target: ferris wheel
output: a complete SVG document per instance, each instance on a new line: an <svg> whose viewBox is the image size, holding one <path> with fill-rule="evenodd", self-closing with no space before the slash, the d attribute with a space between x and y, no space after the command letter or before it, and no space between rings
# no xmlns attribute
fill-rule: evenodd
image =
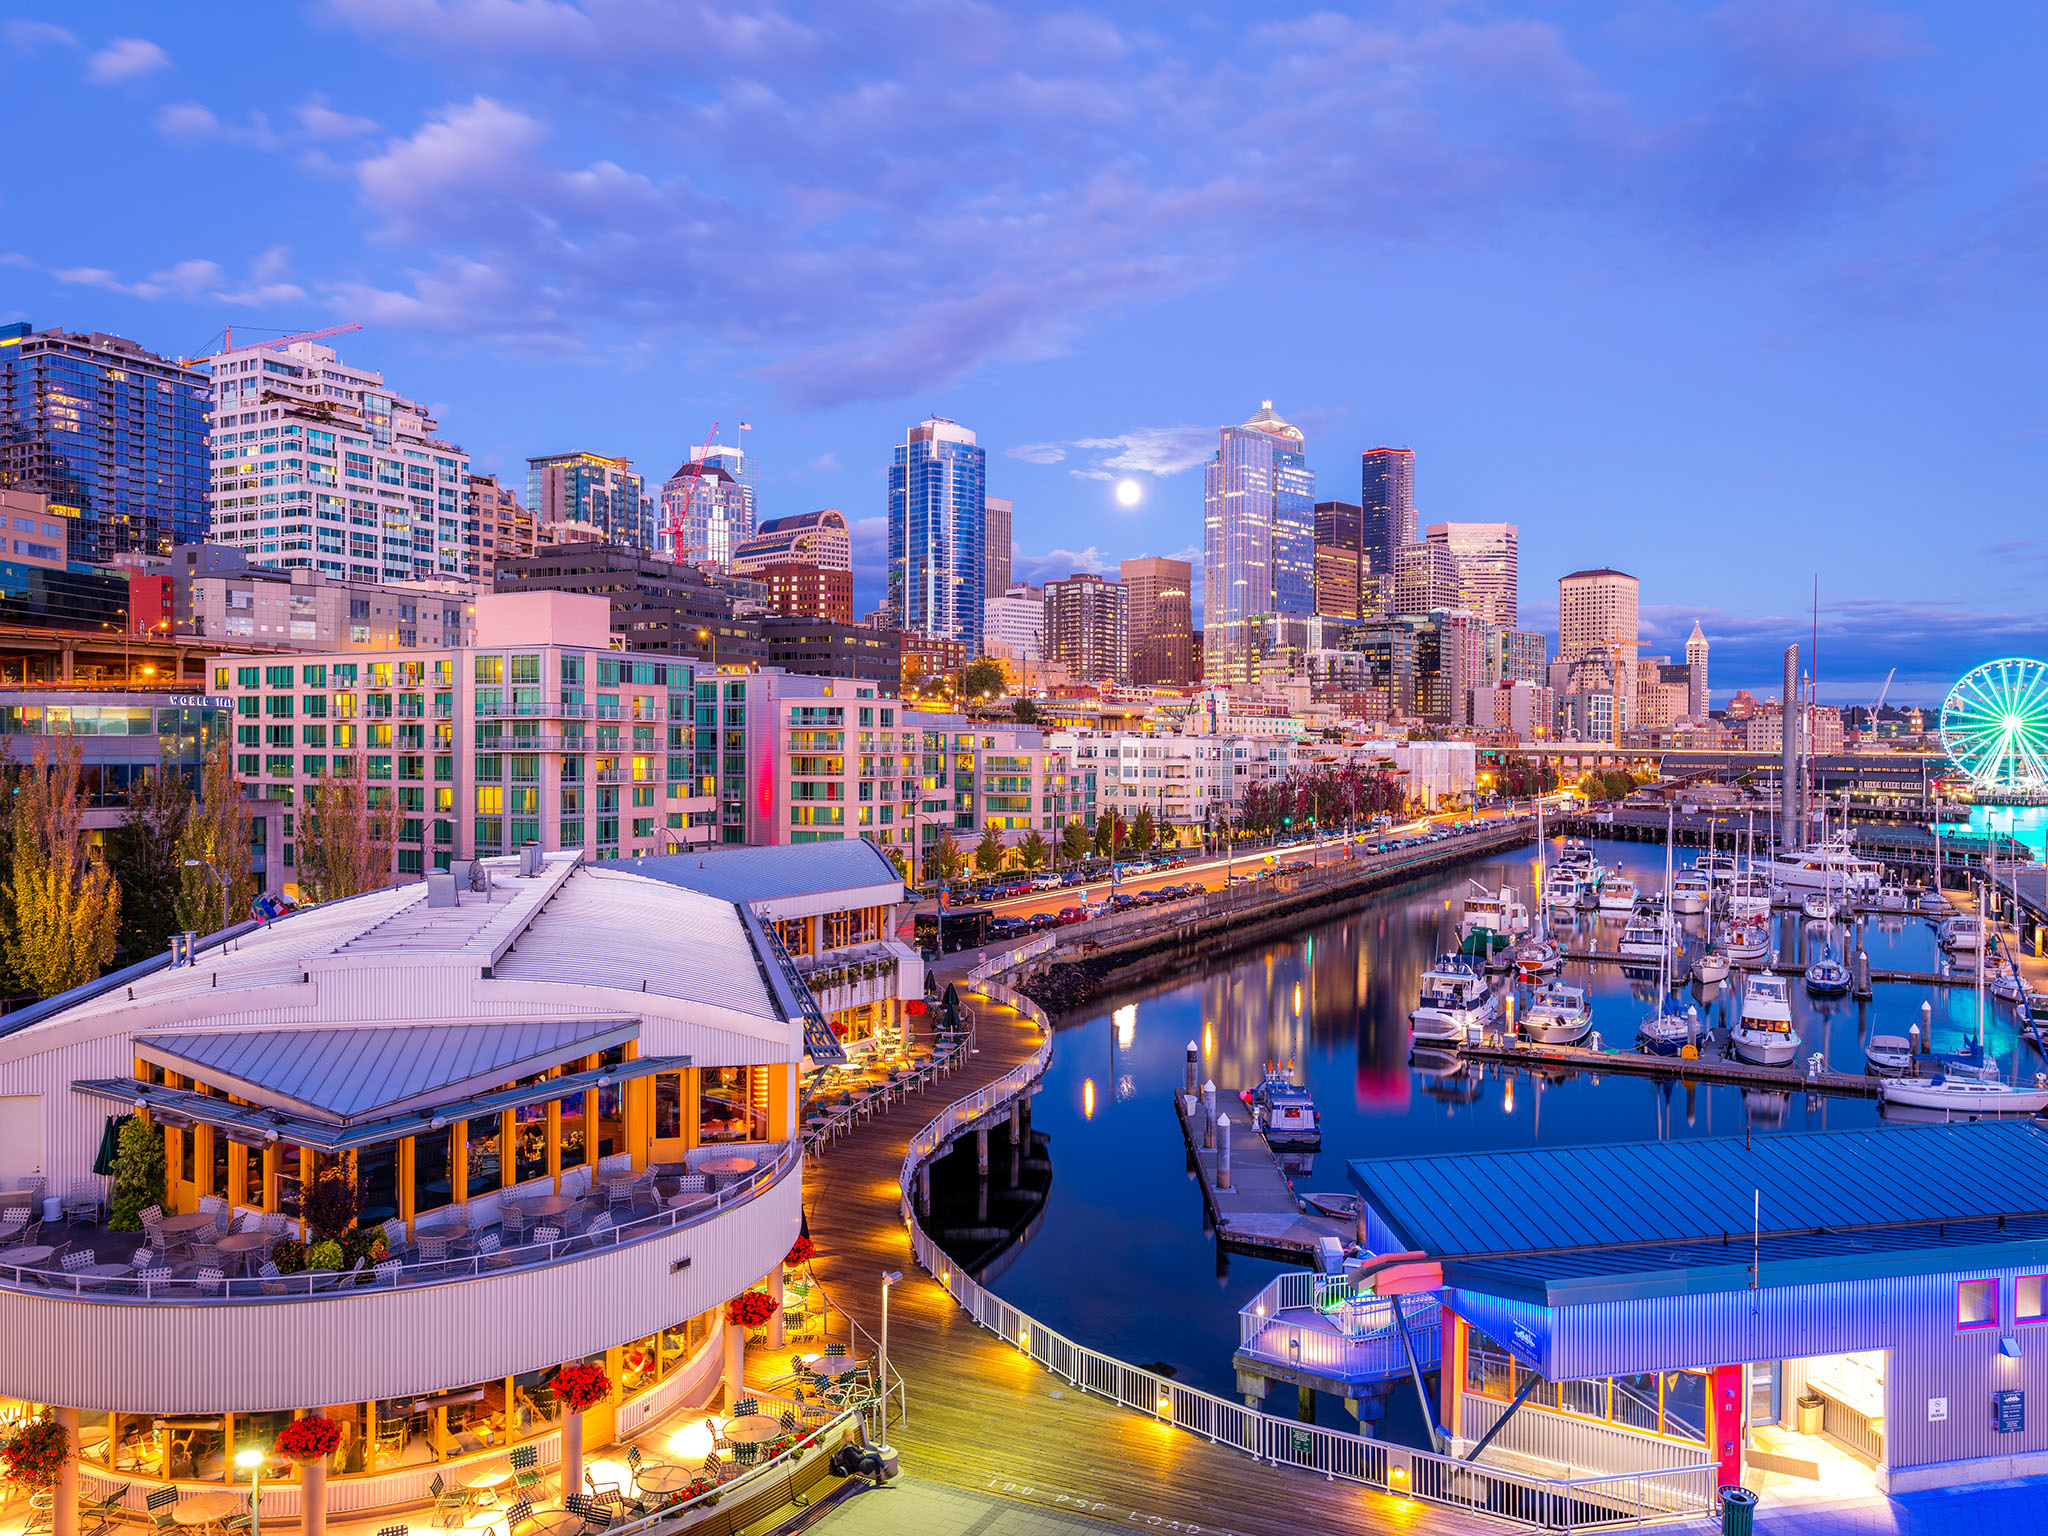
<svg viewBox="0 0 2048 1536"><path fill-rule="evenodd" d="M2006 658L1984 663L1967 674L1952 688L1941 709L1939 729L1944 750L1979 793L2039 793L2048 789L2048 663L2030 659Z"/></svg>

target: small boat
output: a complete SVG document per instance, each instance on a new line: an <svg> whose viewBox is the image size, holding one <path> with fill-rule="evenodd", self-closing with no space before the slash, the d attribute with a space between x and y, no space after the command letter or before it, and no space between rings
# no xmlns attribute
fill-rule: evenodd
<svg viewBox="0 0 2048 1536"><path fill-rule="evenodd" d="M1601 911L1631 912L1635 906L1637 895L1636 885L1628 876L1617 874L1608 874L1600 883L1597 905Z"/></svg>
<svg viewBox="0 0 2048 1536"><path fill-rule="evenodd" d="M1472 957L1460 954L1445 954L1420 977L1421 1002L1410 1014L1412 1043L1455 1044L1476 1040L1500 1012L1500 998L1487 983L1482 964Z"/></svg>
<svg viewBox="0 0 2048 1536"><path fill-rule="evenodd" d="M1676 1057L1687 1046L1697 1046L1704 1032L1697 1008L1667 993L1659 1006L1646 1017L1638 1031L1638 1049L1651 1054Z"/></svg>
<svg viewBox="0 0 2048 1536"><path fill-rule="evenodd" d="M1309 1090L1294 1081L1290 1070L1268 1066L1252 1094L1253 1121L1270 1146L1275 1149L1314 1150L1321 1148L1320 1117Z"/></svg>
<svg viewBox="0 0 2048 1536"><path fill-rule="evenodd" d="M1966 950L1975 951L1979 946L1981 938L1977 919L1970 916L1955 916L1944 921L1939 927L1937 936L1940 947L1949 951Z"/></svg>
<svg viewBox="0 0 2048 1536"><path fill-rule="evenodd" d="M1747 976L1739 1015L1730 1032L1732 1050L1744 1060L1761 1065L1787 1065L1793 1061L1800 1040L1791 1025L1788 989L1784 978L1764 971Z"/></svg>
<svg viewBox="0 0 2048 1536"><path fill-rule="evenodd" d="M1554 972L1562 960L1562 947L1553 940L1538 937L1526 940L1513 951L1513 961L1516 970L1526 978Z"/></svg>
<svg viewBox="0 0 2048 1536"><path fill-rule="evenodd" d="M1670 890L1669 906L1674 913L1682 915L1700 914L1708 908L1712 893L1710 878L1696 870L1676 875Z"/></svg>
<svg viewBox="0 0 2048 1536"><path fill-rule="evenodd" d="M1865 1062L1872 1073L1882 1076L1897 1076L1910 1070L1913 1059L1911 1045L1907 1039L1893 1035L1872 1035L1865 1044Z"/></svg>
<svg viewBox="0 0 2048 1536"><path fill-rule="evenodd" d="M1884 1079L1879 1085L1879 1099L1885 1104L1939 1110L1953 1116L1973 1117L1983 1115L2034 1114L2048 1107L2048 1074L2036 1073L2033 1087L2023 1088L2005 1083L1995 1075L1995 1067L1985 1076L1952 1064L1945 1073L1929 1078L1901 1077Z"/></svg>
<svg viewBox="0 0 2048 1536"><path fill-rule="evenodd" d="M1589 876L1597 883L1604 872L1589 843L1580 839L1567 839L1557 861L1557 869L1576 880Z"/></svg>
<svg viewBox="0 0 2048 1536"><path fill-rule="evenodd" d="M1631 916L1618 945L1619 952L1624 955L1653 960L1670 950L1670 940L1660 919L1639 913Z"/></svg>
<svg viewBox="0 0 2048 1536"><path fill-rule="evenodd" d="M1768 880L1757 874L1745 874L1734 881L1729 890L1728 909L1731 915L1736 917L1759 914L1768 915L1773 905L1773 890Z"/></svg>
<svg viewBox="0 0 2048 1536"><path fill-rule="evenodd" d="M1780 849L1766 867L1773 882L1798 895L1817 890L1840 890L1851 898L1876 892L1884 878L1881 866L1857 856L1847 839L1839 836L1828 842L1806 849Z"/></svg>
<svg viewBox="0 0 2048 1536"><path fill-rule="evenodd" d="M2039 1013L2048 1008L2048 994L2030 986L2003 964L1988 978L1987 987L1993 996L2008 1002L2025 1002L2030 1012Z"/></svg>
<svg viewBox="0 0 2048 1536"><path fill-rule="evenodd" d="M1814 892L1807 895L1802 899L1801 908L1807 918L1822 922L1833 922L1838 915L1838 907L1833 898L1824 892Z"/></svg>
<svg viewBox="0 0 2048 1536"><path fill-rule="evenodd" d="M1461 947L1468 954L1490 954L1513 943L1529 931L1529 913L1521 899L1511 888L1503 887L1496 892L1481 888L1465 897L1458 929Z"/></svg>
<svg viewBox="0 0 2048 1536"><path fill-rule="evenodd" d="M1940 913L1950 910L1950 902L1938 889L1929 888L1921 890L1918 900L1918 909L1925 913Z"/></svg>
<svg viewBox="0 0 2048 1536"><path fill-rule="evenodd" d="M1694 980L1703 985L1715 984L1725 981L1730 971L1730 959L1728 954L1720 945L1710 945L1695 959L1693 972Z"/></svg>
<svg viewBox="0 0 2048 1536"><path fill-rule="evenodd" d="M1851 976L1847 967L1831 956L1811 963L1803 973L1804 984L1809 994L1816 997L1839 997L1847 994L1851 985Z"/></svg>
<svg viewBox="0 0 2048 1536"><path fill-rule="evenodd" d="M1732 923L1724 935L1722 947L1727 957L1733 961L1747 961L1759 959L1769 953L1771 947L1770 924L1767 917L1751 917Z"/></svg>
<svg viewBox="0 0 2048 1536"><path fill-rule="evenodd" d="M1909 910L1910 905L1908 894L1903 886L1896 883L1886 883L1877 893L1875 904L1880 911L1891 912L1903 912Z"/></svg>
<svg viewBox="0 0 2048 1536"><path fill-rule="evenodd" d="M1551 982L1539 988L1531 1005L1520 1019L1520 1030L1529 1041L1542 1044L1573 1044L1584 1038L1591 1028L1591 1006L1584 989L1559 982Z"/></svg>
<svg viewBox="0 0 2048 1536"><path fill-rule="evenodd" d="M1713 885L1731 885L1739 873L1739 862L1733 853L1707 853L1697 860L1694 869Z"/></svg>

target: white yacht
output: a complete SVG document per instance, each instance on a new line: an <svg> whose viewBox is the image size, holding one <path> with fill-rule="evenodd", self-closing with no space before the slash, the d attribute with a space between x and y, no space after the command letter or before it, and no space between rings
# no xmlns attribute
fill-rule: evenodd
<svg viewBox="0 0 2048 1536"><path fill-rule="evenodd" d="M1883 882L1882 866L1859 857L1844 839L1839 838L1807 849L1780 849L1764 868L1772 881L1797 897L1813 891L1839 891L1852 902L1858 896L1874 895Z"/></svg>
<svg viewBox="0 0 2048 1536"><path fill-rule="evenodd" d="M1706 911L1711 899L1712 889L1710 878L1696 869L1676 875L1671 887L1668 904L1673 914L1692 915Z"/></svg>
<svg viewBox="0 0 2048 1536"><path fill-rule="evenodd" d="M1739 873L1739 861L1733 853L1708 852L1696 862L1695 870L1715 886L1725 886L1733 883Z"/></svg>
<svg viewBox="0 0 2048 1536"><path fill-rule="evenodd" d="M1974 951L1979 948L1981 937L1977 918L1969 916L1956 916L1943 921L1938 930L1938 941L1942 949L1951 951L1962 950Z"/></svg>
<svg viewBox="0 0 2048 1536"><path fill-rule="evenodd" d="M1702 985L1714 985L1726 980L1730 971L1730 956L1722 946L1710 944L1699 953L1694 963L1693 970L1693 980Z"/></svg>
<svg viewBox="0 0 2048 1536"><path fill-rule="evenodd" d="M1787 1065L1793 1061L1800 1040L1791 1025L1788 987L1784 978L1766 971L1747 976L1739 1016L1731 1028L1731 1044L1734 1052L1744 1060L1761 1065Z"/></svg>
<svg viewBox="0 0 2048 1536"><path fill-rule="evenodd" d="M1619 953L1625 956L1653 962L1670 952L1672 946L1670 937L1661 918L1640 911L1632 915L1618 944Z"/></svg>
<svg viewBox="0 0 2048 1536"><path fill-rule="evenodd" d="M1982 1115L2034 1114L2048 1107L2048 1074L2036 1074L2031 1088L2004 1083L1997 1075L1995 1066L1976 1068L1966 1064L1950 1063L1944 1073L1930 1078L1887 1077L1878 1084L1880 1100L1887 1105L1903 1105L1968 1118Z"/></svg>
<svg viewBox="0 0 2048 1536"><path fill-rule="evenodd" d="M1801 903L1802 911L1807 918L1821 922L1833 922L1838 914L1837 904L1833 896L1824 891L1816 891L1806 894Z"/></svg>
<svg viewBox="0 0 2048 1536"><path fill-rule="evenodd" d="M1601 911L1632 912L1637 898L1637 887L1629 877L1616 873L1610 873L1603 878L1600 884L1597 905Z"/></svg>
<svg viewBox="0 0 2048 1536"><path fill-rule="evenodd" d="M1462 948L1468 953L1488 954L1512 944L1528 933L1529 927L1529 910L1512 888L1503 886L1497 892L1480 888L1466 895L1458 931Z"/></svg>
<svg viewBox="0 0 2048 1536"><path fill-rule="evenodd" d="M1911 1044L1907 1038L1894 1035L1871 1035L1865 1045L1866 1064L1872 1074L1882 1076L1898 1076L1910 1070L1913 1058Z"/></svg>
<svg viewBox="0 0 2048 1536"><path fill-rule="evenodd" d="M1758 873L1750 872L1737 877L1729 888L1728 907L1731 916L1738 917L1757 914L1768 915L1772 909L1774 892L1768 879Z"/></svg>
<svg viewBox="0 0 2048 1536"><path fill-rule="evenodd" d="M1500 1015L1500 996L1488 985L1482 961L1470 956L1446 953L1421 977L1419 1005L1411 1012L1411 1041L1421 1044L1463 1043L1477 1040L1487 1026Z"/></svg>
<svg viewBox="0 0 2048 1536"><path fill-rule="evenodd" d="M1586 993L1582 988L1559 982L1552 982L1539 987L1531 1005L1521 1018L1520 1025L1523 1035L1532 1042L1544 1044L1573 1044L1584 1038L1590 1029L1591 1006Z"/></svg>

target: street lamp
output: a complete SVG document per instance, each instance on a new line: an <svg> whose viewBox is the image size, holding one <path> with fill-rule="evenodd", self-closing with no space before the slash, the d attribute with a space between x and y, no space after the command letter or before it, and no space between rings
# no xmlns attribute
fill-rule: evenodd
<svg viewBox="0 0 2048 1536"><path fill-rule="evenodd" d="M716 650L716 635L707 628L701 627L697 630L696 635L700 642L708 642L710 651L710 663L713 673L717 673Z"/></svg>
<svg viewBox="0 0 2048 1536"><path fill-rule="evenodd" d="M262 1450L254 1446L244 1448L235 1455L236 1465L249 1471L251 1482L250 1504L251 1522L251 1536L260 1536L260 1480L264 1457Z"/></svg>
<svg viewBox="0 0 2048 1536"><path fill-rule="evenodd" d="M879 1353L878 1388L880 1401L882 1439L885 1444L887 1439L888 1357L888 1321L889 1295L891 1287L902 1280L901 1271L882 1271L882 1302Z"/></svg>
<svg viewBox="0 0 2048 1536"><path fill-rule="evenodd" d="M200 859L185 859L184 867L198 867L206 869L219 884L222 892L223 912L222 933L230 926L230 917L229 906L232 883L220 870L209 861Z"/></svg>

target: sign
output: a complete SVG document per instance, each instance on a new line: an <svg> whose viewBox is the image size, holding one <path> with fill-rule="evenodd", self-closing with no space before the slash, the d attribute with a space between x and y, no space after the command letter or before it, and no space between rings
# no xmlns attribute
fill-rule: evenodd
<svg viewBox="0 0 2048 1536"><path fill-rule="evenodd" d="M1994 1427L1999 1434L2021 1432L2024 1428L2024 1392L2019 1390L1994 1391Z"/></svg>
<svg viewBox="0 0 2048 1536"><path fill-rule="evenodd" d="M233 696L187 695L170 695L167 700L170 706L184 708L205 708L228 709L233 707Z"/></svg>
<svg viewBox="0 0 2048 1536"><path fill-rule="evenodd" d="M1314 1437L1308 1430L1292 1429L1290 1433L1293 1456L1296 1462L1305 1463L1312 1461L1314 1452Z"/></svg>
<svg viewBox="0 0 2048 1536"><path fill-rule="evenodd" d="M1927 1415L1929 1422L1939 1422L1946 1421L1948 1417L1948 1399L1944 1397L1930 1397L1927 1406L1928 1410Z"/></svg>

